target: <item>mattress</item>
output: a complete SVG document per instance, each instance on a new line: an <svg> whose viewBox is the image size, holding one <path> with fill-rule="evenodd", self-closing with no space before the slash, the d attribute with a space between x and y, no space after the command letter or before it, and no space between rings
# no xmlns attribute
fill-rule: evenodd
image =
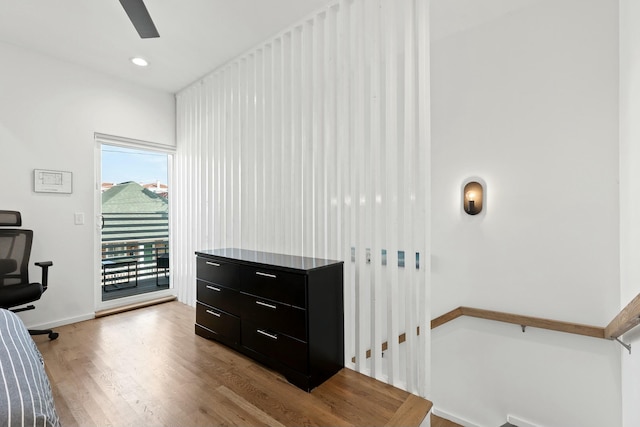
<svg viewBox="0 0 640 427"><path fill-rule="evenodd" d="M55 407L50 383L45 371L43 358L20 318L11 311L0 309L0 426L26 426L59 427L60 423Z"/></svg>

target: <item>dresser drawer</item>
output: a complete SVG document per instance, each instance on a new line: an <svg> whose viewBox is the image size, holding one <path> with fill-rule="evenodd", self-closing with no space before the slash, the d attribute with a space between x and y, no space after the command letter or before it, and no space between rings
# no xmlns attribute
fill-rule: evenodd
<svg viewBox="0 0 640 427"><path fill-rule="evenodd" d="M307 344L284 334L274 332L265 328L256 327L253 323L242 320L242 345L261 354L279 362L301 373L307 373L308 367Z"/></svg>
<svg viewBox="0 0 640 427"><path fill-rule="evenodd" d="M196 323L216 333L221 335L234 343L239 343L240 335L240 319L237 317L222 311L198 302L196 308Z"/></svg>
<svg viewBox="0 0 640 427"><path fill-rule="evenodd" d="M197 301L222 310L232 314L237 315L240 311L240 295L238 291L220 285L207 282L201 280L197 280Z"/></svg>
<svg viewBox="0 0 640 427"><path fill-rule="evenodd" d="M306 315L306 310L283 304L252 295L241 293L241 310L243 319L248 318L254 323L268 329L283 333L299 339L303 341L307 341Z"/></svg>
<svg viewBox="0 0 640 427"><path fill-rule="evenodd" d="M240 267L241 291L246 293L292 305L303 308L306 307L306 276L302 274L298 274L263 268L259 268L247 266Z"/></svg>
<svg viewBox="0 0 640 427"><path fill-rule="evenodd" d="M208 282L236 289L238 288L238 268L236 264L230 263L216 259L201 257L197 257L197 279L204 280Z"/></svg>

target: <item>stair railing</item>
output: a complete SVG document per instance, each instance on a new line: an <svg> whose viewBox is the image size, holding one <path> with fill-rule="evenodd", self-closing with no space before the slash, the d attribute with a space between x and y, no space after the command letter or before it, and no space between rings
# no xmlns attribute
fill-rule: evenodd
<svg viewBox="0 0 640 427"><path fill-rule="evenodd" d="M575 323L508 313L461 306L433 319L430 324L432 330L462 316L466 316L520 325L524 333L526 327L533 327L561 332L569 333L603 339L615 340L631 353L631 345L621 341L619 337L640 324L640 293L626 306L622 309L606 327L599 327ZM400 344L406 341L406 334L402 333L397 339ZM383 342L381 348L383 352L388 349L388 342ZM371 350L367 350L366 357L371 357ZM416 335L421 335L419 326L416 330ZM355 362L354 356L351 362Z"/></svg>

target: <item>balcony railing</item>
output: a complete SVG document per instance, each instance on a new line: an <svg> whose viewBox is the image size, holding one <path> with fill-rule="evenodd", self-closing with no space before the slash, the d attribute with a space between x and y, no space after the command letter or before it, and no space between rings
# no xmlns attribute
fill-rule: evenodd
<svg viewBox="0 0 640 427"><path fill-rule="evenodd" d="M168 239L141 239L137 240L122 240L102 243L102 286L133 284L141 280L150 279L158 280L166 275L168 271L168 254L169 250Z"/></svg>
<svg viewBox="0 0 640 427"><path fill-rule="evenodd" d="M111 289L136 284L141 280L154 279L157 283L160 278L164 279L168 271L168 213L104 213L102 224L102 285L106 291L109 284Z"/></svg>

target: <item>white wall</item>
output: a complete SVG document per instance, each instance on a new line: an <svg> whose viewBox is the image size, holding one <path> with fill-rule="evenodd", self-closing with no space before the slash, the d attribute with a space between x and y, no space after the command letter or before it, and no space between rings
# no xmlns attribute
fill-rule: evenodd
<svg viewBox="0 0 640 427"><path fill-rule="evenodd" d="M436 316L463 305L601 326L605 326L619 310L618 167L618 11L616 2L593 0L484 0L480 3L468 0L433 0L431 11L432 39L432 231L433 235L432 314ZM523 334L518 327L473 319L459 319L432 332L433 401L436 407L482 426L503 424L508 413L547 426L577 425L584 426L620 425L620 350L615 343L532 329ZM487 182L486 214L475 217L466 216L460 208L460 185L468 176L479 176Z"/></svg>
<svg viewBox="0 0 640 427"><path fill-rule="evenodd" d="M638 118L640 111L640 27L636 24L640 18L640 4L635 0L620 0L620 177L620 207L621 283L620 308L626 306L640 291L640 264L637 260L640 255L640 204L637 200L640 193L640 125ZM640 407L637 403L640 399L640 352L636 351L640 342L640 332L636 329L622 337L635 348L631 355L626 352L621 352L622 368L623 426L632 427L640 425Z"/></svg>
<svg viewBox="0 0 640 427"><path fill-rule="evenodd" d="M35 230L31 262L51 260L54 264L50 271L50 288L36 305L36 310L19 314L27 325L55 325L93 316L94 310L94 237L94 131L175 146L175 101L173 95L146 89L97 73L7 44L0 43L0 154L0 209L20 210L23 216L23 227ZM33 172L34 168L71 171L73 175L73 194L33 193ZM86 225L74 225L74 212L85 212ZM31 280L40 280L40 268L32 267L30 271Z"/></svg>

